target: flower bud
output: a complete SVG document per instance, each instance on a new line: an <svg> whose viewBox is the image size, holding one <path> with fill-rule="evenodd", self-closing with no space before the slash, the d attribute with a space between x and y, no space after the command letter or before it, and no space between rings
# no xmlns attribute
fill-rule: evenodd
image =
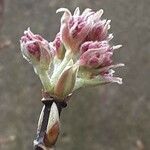
<svg viewBox="0 0 150 150"><path fill-rule="evenodd" d="M108 42L109 41L103 41L97 42L99 41L92 42L94 41L89 41L84 43L83 43L80 48L80 55L81 55L88 50L98 50L102 52L100 53L102 53L108 50L109 49L110 51L110 46Z"/></svg>
<svg viewBox="0 0 150 150"><path fill-rule="evenodd" d="M44 143L46 147L53 147L51 146L55 145L56 142L59 134L60 129L59 114L57 106L55 102L54 101L51 107L49 118L46 132L44 139Z"/></svg>
<svg viewBox="0 0 150 150"><path fill-rule="evenodd" d="M110 27L110 24L111 20L105 21L107 20L100 20L96 22L95 22L92 27L92 28L86 38L86 41L100 41L105 40L109 37L110 40L109 34L108 36L108 31Z"/></svg>
<svg viewBox="0 0 150 150"><path fill-rule="evenodd" d="M58 12L64 12L64 15L62 16L61 23L60 32L62 40L67 50L69 50L74 53L78 52L79 48L79 47L84 40L88 34L89 30L90 32L91 23L87 18L87 16L82 14L81 16L79 8L76 9L74 13L74 15L73 16L69 10L64 8L61 8L56 11Z"/></svg>
<svg viewBox="0 0 150 150"><path fill-rule="evenodd" d="M85 85L95 85L104 84L112 82L116 82L119 84L123 83L122 82L122 79L117 77L113 77L114 70L113 72L112 68L123 66L125 65L123 64L119 64L113 65L112 57L114 50L119 48L122 46L120 45L112 46L112 47L110 46L108 41L90 41L82 44L80 48L80 52L81 56L80 55L79 63L80 67L79 76L83 78L83 74L85 76L86 74L86 80L82 79L83 80ZM90 79L94 79L90 81L89 81Z"/></svg>
<svg viewBox="0 0 150 150"><path fill-rule="evenodd" d="M60 76L57 83L56 84L55 88L54 89L54 93L57 97L62 98L66 97L67 96L72 93L72 91L74 87L76 81L76 77L78 70L78 66L74 66L76 65L69 67L63 71L63 72Z"/></svg>
<svg viewBox="0 0 150 150"><path fill-rule="evenodd" d="M103 13L103 11L101 8L99 11L95 12L90 9L85 9L81 15L80 12L79 8L76 8L73 15L71 13L68 9L62 8L61 8L57 10L57 12L61 12L64 11L64 15L62 17L61 21L60 34L63 42L66 48L67 49L71 50L74 53L78 52L79 50L80 45L87 41L95 41L110 40L113 38L111 33L108 36L108 31L110 27L110 20L102 20L101 17Z"/></svg>
<svg viewBox="0 0 150 150"><path fill-rule="evenodd" d="M55 40L51 43L53 46L54 47L57 58L62 60L64 58L65 52L66 51L62 42L60 38L60 34L59 32L56 36Z"/></svg>
<svg viewBox="0 0 150 150"><path fill-rule="evenodd" d="M112 61L111 57L112 55L113 54L109 45L106 40L101 42L88 42L84 43L81 47L81 56L79 60L80 66L82 66L90 68L99 68L99 67L111 65Z"/></svg>
<svg viewBox="0 0 150 150"><path fill-rule="evenodd" d="M52 60L53 53L50 49L49 46L48 41L47 41L39 35L34 34L30 31L29 27L28 30L24 32L24 36L22 36L20 41L22 54L23 54L24 58L31 63L32 63L35 68L38 66L39 69L44 70L48 70L50 64Z"/></svg>

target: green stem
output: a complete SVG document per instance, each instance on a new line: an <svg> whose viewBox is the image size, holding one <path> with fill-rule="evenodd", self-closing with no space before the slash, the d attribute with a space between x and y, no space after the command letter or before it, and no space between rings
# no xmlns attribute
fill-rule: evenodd
<svg viewBox="0 0 150 150"><path fill-rule="evenodd" d="M53 70L55 70L51 77L51 81L53 85L57 80L58 80L59 76L63 71L68 63L72 57L72 54L68 52L67 51L63 60L60 65L56 68Z"/></svg>
<svg viewBox="0 0 150 150"><path fill-rule="evenodd" d="M48 91L47 92L52 90L52 87L50 79L47 71L42 71L44 72L38 72L38 74L41 80L42 84L44 88L44 91Z"/></svg>
<svg viewBox="0 0 150 150"><path fill-rule="evenodd" d="M92 86L96 86L101 84L105 84L106 82L104 79L100 78L89 79L77 78L75 86L73 90L74 91L82 87Z"/></svg>

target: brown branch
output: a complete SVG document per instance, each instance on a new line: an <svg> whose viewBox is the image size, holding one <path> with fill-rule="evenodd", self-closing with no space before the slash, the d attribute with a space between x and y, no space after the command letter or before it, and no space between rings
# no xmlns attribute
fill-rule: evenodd
<svg viewBox="0 0 150 150"><path fill-rule="evenodd" d="M46 129L47 129L47 126L50 112L52 103L52 101L49 101L43 105L45 105L44 111L43 118L41 125L41 128L39 129L37 129L37 136L35 142L34 140L35 146L34 144L35 150L40 150L41 146L42 145L43 145L44 138Z"/></svg>

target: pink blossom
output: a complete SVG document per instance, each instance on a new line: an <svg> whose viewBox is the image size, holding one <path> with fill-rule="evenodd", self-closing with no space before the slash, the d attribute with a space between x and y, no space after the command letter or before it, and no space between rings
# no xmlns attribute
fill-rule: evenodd
<svg viewBox="0 0 150 150"><path fill-rule="evenodd" d="M98 42L94 42L90 41L91 42L86 42L81 46L80 50L81 52L81 56L79 60L80 61L80 65L83 66L91 68L95 68L105 66L111 65L112 62L111 57L113 54L112 49L109 45L107 41Z"/></svg>
<svg viewBox="0 0 150 150"><path fill-rule="evenodd" d="M92 28L86 38L86 41L92 41L90 40L95 41L99 41L106 40L108 37L108 31L110 27L110 20L106 21L107 20L99 20L99 21L93 24Z"/></svg>
<svg viewBox="0 0 150 150"><path fill-rule="evenodd" d="M120 45L112 47L111 47L107 41L95 42L89 41L91 42L86 42L83 44L82 45L80 49L81 55L79 61L79 65L88 69L88 67L91 71L91 69L96 69L96 71L94 70L93 75L98 75L98 74L105 79L106 79L106 82L116 82L121 83L121 78L119 81L119 78L113 77L113 72L112 68L121 67L119 66L124 66L124 64L119 64L113 65L112 54L113 56L114 49L119 48L120 46Z"/></svg>
<svg viewBox="0 0 150 150"><path fill-rule="evenodd" d="M73 15L71 13L68 9L63 8L59 8L57 12L65 11L64 12L64 16L63 14L61 21L61 25L60 32L62 40L65 46L70 50L75 53L79 50L80 45L87 41L100 41L105 40L109 38L112 38L112 36L108 35L108 30L110 27L110 20L102 20L101 17L103 13L103 11L102 9L96 12L95 12L90 9L85 9L81 15L80 12L79 8L76 8Z"/></svg>
<svg viewBox="0 0 150 150"><path fill-rule="evenodd" d="M81 55L88 50L100 50L101 48L101 53L108 50L108 49L111 50L111 48L108 42L109 41L103 41L97 42L99 41L92 42L94 41L87 41L89 42L85 42L81 45L80 50L80 55Z"/></svg>
<svg viewBox="0 0 150 150"><path fill-rule="evenodd" d="M122 79L118 77L114 77L114 71L113 69L125 65L121 63L115 65L112 59L114 51L122 46L120 45L112 46L114 45L109 41L113 39L113 34L109 33L110 25L111 20L103 19L102 20L103 10L94 11L88 8L81 12L78 7L72 14L67 8L61 8L56 11L58 12L64 12L61 19L60 31L56 35L55 39L50 43L38 34L34 34L29 30L25 31L20 41L22 53L25 59L29 61L33 65L34 69L39 76L41 80L45 90L49 92L53 95L60 98L64 98L77 89L87 86L99 85L112 82L122 83Z"/></svg>
<svg viewBox="0 0 150 150"><path fill-rule="evenodd" d="M81 44L85 39L89 32L91 28L92 23L88 18L91 14L91 12L86 12L88 13L83 12L80 16L80 11L78 7L76 10L75 9L73 16L71 13L68 9L62 8L61 8L56 11L59 12L64 11L64 15L62 17L61 22L61 26L60 31L62 40L66 48L75 53L79 50L79 47Z"/></svg>
<svg viewBox="0 0 150 150"><path fill-rule="evenodd" d="M30 62L34 65L37 65L39 63L44 66L45 66L49 67L48 66L50 63L52 55L52 51L50 50L48 40L47 42L44 38L37 34L33 34L30 30L28 27L28 30L24 31L24 35L22 36L20 41L21 45L21 50L24 57Z"/></svg>

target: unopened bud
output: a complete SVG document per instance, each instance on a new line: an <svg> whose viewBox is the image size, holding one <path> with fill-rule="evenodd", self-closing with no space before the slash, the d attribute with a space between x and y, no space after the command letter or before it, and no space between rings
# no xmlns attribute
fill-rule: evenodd
<svg viewBox="0 0 150 150"><path fill-rule="evenodd" d="M57 97L62 98L66 97L67 96L72 93L72 91L74 87L76 81L76 77L78 70L78 66L74 66L76 65L72 66L67 69L61 74L59 79L58 80L54 89L54 93Z"/></svg>
<svg viewBox="0 0 150 150"><path fill-rule="evenodd" d="M60 33L62 41L66 49L70 51L75 54L76 53L77 53L81 44L85 39L88 34L91 28L91 21L88 20L86 16L82 15L79 16L80 12L79 8L76 9L73 16L71 13L68 9L64 8L61 8L56 11L58 12L64 12L63 17L62 15L61 22Z"/></svg>
<svg viewBox="0 0 150 150"><path fill-rule="evenodd" d="M50 48L49 45L48 41L47 41L39 35L35 34L32 33L28 27L28 30L24 32L24 36L22 36L20 41L21 49L23 55L25 59L31 63L32 63L35 68L38 66L38 69L43 70L48 70L49 68L49 66L52 60L53 53Z"/></svg>
<svg viewBox="0 0 150 150"><path fill-rule="evenodd" d="M44 139L44 143L46 147L53 147L51 146L55 145L56 142L59 134L60 129L59 114L57 106L55 102L54 101L51 107L50 114L47 127L46 133Z"/></svg>
<svg viewBox="0 0 150 150"><path fill-rule="evenodd" d="M60 34L59 32L56 36L54 41L50 43L54 48L57 58L62 60L64 57L66 51L62 42L60 38Z"/></svg>

